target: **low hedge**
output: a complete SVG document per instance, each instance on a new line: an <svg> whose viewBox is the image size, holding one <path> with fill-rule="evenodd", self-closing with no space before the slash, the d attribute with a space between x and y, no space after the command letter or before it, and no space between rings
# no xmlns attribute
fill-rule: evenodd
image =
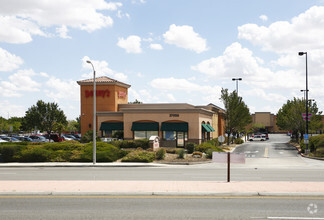
<svg viewBox="0 0 324 220"><path fill-rule="evenodd" d="M153 162L155 158L155 154L154 152L142 151L137 150L129 153L129 154L122 158L121 162L145 162L150 163L148 162Z"/></svg>
<svg viewBox="0 0 324 220"><path fill-rule="evenodd" d="M223 150L219 147L217 147L207 142L205 142L201 144L197 146L196 146L195 150L198 151L205 153L207 153L208 148L209 149L213 149L211 150L218 152L223 152Z"/></svg>
<svg viewBox="0 0 324 220"><path fill-rule="evenodd" d="M109 142L113 145L122 149L127 149L131 148L136 149L138 148L147 149L150 147L148 139L139 139L137 140L129 140L117 141Z"/></svg>
<svg viewBox="0 0 324 220"><path fill-rule="evenodd" d="M33 143L27 144L22 142L12 143L0 143L0 162L91 162L93 155L93 143L84 144L74 141L65 141L67 142L53 143ZM97 142L96 147L96 157L98 162L112 162L117 160L125 156L128 153L112 145L102 142Z"/></svg>

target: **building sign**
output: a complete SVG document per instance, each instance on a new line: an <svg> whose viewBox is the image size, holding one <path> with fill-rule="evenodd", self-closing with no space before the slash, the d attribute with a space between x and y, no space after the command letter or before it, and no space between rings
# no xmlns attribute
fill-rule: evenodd
<svg viewBox="0 0 324 220"><path fill-rule="evenodd" d="M96 90L96 95L97 97L100 96L104 98L105 97L109 97L110 95L110 91L108 90ZM92 98L93 96L93 90L85 90L85 97L87 98L91 96Z"/></svg>
<svg viewBox="0 0 324 220"><path fill-rule="evenodd" d="M119 91L118 94L118 98L126 98L127 94L126 92Z"/></svg>
<svg viewBox="0 0 324 220"><path fill-rule="evenodd" d="M179 114L169 114L169 117L179 117Z"/></svg>

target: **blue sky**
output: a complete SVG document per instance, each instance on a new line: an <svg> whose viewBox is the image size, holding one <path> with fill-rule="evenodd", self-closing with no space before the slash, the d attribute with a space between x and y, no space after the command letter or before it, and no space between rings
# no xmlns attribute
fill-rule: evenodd
<svg viewBox="0 0 324 220"><path fill-rule="evenodd" d="M305 57L298 56L299 51L308 51L309 98L315 99L320 109L324 111L324 40L324 2L319 0L298 0L272 1L248 0L244 1L234 0L225 1L207 0L129 0L112 2L103 0L59 0L55 1L31 0L1 0L0 17L0 117L24 116L26 110L41 99L47 102L57 102L69 119L74 119L80 115L80 100L79 87L75 81L92 77L92 68L85 60L92 60L98 76L104 75L132 85L129 91L129 101L139 100L145 103L187 103L195 105L214 104L223 107L219 99L221 88L228 88L231 92L237 87L231 79L236 76L244 79L239 82L239 94L250 108L251 113L263 111L276 113L287 100L296 97L303 98L303 93L299 91L305 88Z"/></svg>

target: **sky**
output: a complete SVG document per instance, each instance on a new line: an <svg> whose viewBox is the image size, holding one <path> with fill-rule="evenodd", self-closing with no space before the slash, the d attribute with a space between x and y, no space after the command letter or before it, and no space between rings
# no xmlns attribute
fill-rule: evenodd
<svg viewBox="0 0 324 220"><path fill-rule="evenodd" d="M306 56L298 56L298 52L307 52L309 98L315 100L321 112L324 108L324 0L242 0L125 0L112 2L107 0L0 0L0 116L7 118L24 116L26 111L39 100L57 103L70 121L80 116L80 88L76 81L93 77L92 66L85 61L89 60L93 63L97 76L106 76L131 85L128 94L128 101L132 102L136 99L144 103L186 103L194 105L206 105L210 103L223 107L220 97L221 88L226 88L231 92L236 89L236 83L231 78L243 78L238 84L238 92L252 112L270 112L276 114L283 104L295 97L303 99L306 86Z"/></svg>

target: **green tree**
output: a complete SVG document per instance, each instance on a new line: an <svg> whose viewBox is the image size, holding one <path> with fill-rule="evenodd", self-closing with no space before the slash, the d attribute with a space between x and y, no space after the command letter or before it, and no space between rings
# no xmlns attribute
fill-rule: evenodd
<svg viewBox="0 0 324 220"><path fill-rule="evenodd" d="M13 132L19 132L21 129L22 124L23 120L23 118L21 117L12 117L8 120L8 124L13 127Z"/></svg>
<svg viewBox="0 0 324 220"><path fill-rule="evenodd" d="M222 87L221 94L221 98L220 98L223 103L225 107L225 117L224 115L225 123L225 130L226 134L230 137L230 134L234 134L245 129L245 125L246 127L252 120L249 110L249 109L245 103L243 102L242 98L237 95L236 90L231 93L228 92L228 89L223 89ZM227 144L229 145L229 137L228 139Z"/></svg>
<svg viewBox="0 0 324 220"><path fill-rule="evenodd" d="M306 104L304 99L295 98L292 100L288 100L282 107L278 112L277 117L277 126L282 130L286 130L291 131L296 137L298 143L299 135L301 133L301 137L305 134L306 122L307 121L303 120L302 114L306 112ZM322 112L319 112L317 106L316 102L312 103L309 102L308 105L309 109L309 113L313 115L310 119L309 124L309 130L315 130L320 129L322 125L321 120L321 116Z"/></svg>
<svg viewBox="0 0 324 220"><path fill-rule="evenodd" d="M58 123L60 123L64 125L67 125L67 120L65 115L63 111L58 108L58 104L54 103L46 103L41 100L39 100L36 104L29 108L26 112L23 123L25 128L32 130L36 128L42 131L47 131L48 135L49 134L54 130L54 125Z"/></svg>
<svg viewBox="0 0 324 220"><path fill-rule="evenodd" d="M68 121L67 130L70 132L78 132L80 131L79 127L80 129L80 123L78 121L74 120L70 120Z"/></svg>
<svg viewBox="0 0 324 220"><path fill-rule="evenodd" d="M128 104L142 104L144 103L136 99L134 102L128 102Z"/></svg>

